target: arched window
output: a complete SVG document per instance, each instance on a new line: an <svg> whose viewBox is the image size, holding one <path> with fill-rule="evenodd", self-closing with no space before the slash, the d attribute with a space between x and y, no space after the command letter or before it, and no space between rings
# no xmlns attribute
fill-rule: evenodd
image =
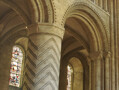
<svg viewBox="0 0 119 90"><path fill-rule="evenodd" d="M23 70L22 71L23 67L23 53L22 49L18 46L14 46L12 51L12 55L11 62L10 72L9 85L11 86L20 87L22 82L22 78Z"/></svg>
<svg viewBox="0 0 119 90"><path fill-rule="evenodd" d="M72 84L73 80L72 82L73 78L73 69L71 65L69 64L67 67L67 79L68 83L67 86L67 90L72 90Z"/></svg>

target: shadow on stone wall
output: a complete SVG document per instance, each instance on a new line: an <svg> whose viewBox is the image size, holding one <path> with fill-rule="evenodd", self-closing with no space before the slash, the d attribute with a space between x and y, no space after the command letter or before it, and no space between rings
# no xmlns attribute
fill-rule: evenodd
<svg viewBox="0 0 119 90"><path fill-rule="evenodd" d="M22 90L22 88L15 87L13 86L9 86L9 90Z"/></svg>

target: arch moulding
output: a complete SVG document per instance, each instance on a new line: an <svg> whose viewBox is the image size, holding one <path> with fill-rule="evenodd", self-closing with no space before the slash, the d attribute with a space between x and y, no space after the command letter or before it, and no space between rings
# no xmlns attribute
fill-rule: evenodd
<svg viewBox="0 0 119 90"><path fill-rule="evenodd" d="M65 25L66 20L70 17L76 18L79 19L85 23L88 27L89 31L91 34L91 40L93 40L92 42L95 44L91 45L92 47L89 48L93 48L95 49L89 51L93 52L102 51L109 51L110 42L109 41L109 33L107 23L106 25L103 19L97 11L92 7L86 3L82 2L76 2L74 3L67 8L64 15L63 16L61 23L61 26L64 27Z"/></svg>

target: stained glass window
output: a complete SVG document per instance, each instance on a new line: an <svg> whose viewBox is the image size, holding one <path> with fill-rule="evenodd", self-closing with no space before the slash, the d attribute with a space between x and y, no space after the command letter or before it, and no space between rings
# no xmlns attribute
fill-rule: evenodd
<svg viewBox="0 0 119 90"><path fill-rule="evenodd" d="M16 86L14 87L19 87L20 85L21 73L22 65L23 57L23 53L21 49L17 46L14 46L13 48L11 62L10 75L9 81L9 85Z"/></svg>
<svg viewBox="0 0 119 90"><path fill-rule="evenodd" d="M73 70L71 66L69 64L67 67L67 79L68 83L67 86L67 90L72 90L72 76Z"/></svg>

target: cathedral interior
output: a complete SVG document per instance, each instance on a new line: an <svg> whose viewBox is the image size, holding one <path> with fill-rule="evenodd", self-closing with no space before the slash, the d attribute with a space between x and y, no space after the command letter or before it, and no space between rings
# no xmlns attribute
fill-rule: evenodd
<svg viewBox="0 0 119 90"><path fill-rule="evenodd" d="M119 90L119 0L0 0L0 90Z"/></svg>

